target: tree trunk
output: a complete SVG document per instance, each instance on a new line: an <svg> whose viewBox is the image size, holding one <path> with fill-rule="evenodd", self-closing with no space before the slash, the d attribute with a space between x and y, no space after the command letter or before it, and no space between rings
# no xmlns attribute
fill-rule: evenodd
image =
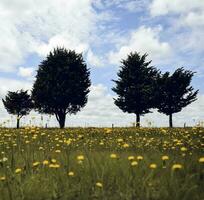
<svg viewBox="0 0 204 200"><path fill-rule="evenodd" d="M66 115L65 113L61 113L57 115L56 116L59 123L60 129L63 129L65 127L65 123Z"/></svg>
<svg viewBox="0 0 204 200"><path fill-rule="evenodd" d="M20 125L20 119L21 118L17 117L17 129L19 129Z"/></svg>
<svg viewBox="0 0 204 200"><path fill-rule="evenodd" d="M140 127L140 114L136 114L136 127Z"/></svg>
<svg viewBox="0 0 204 200"><path fill-rule="evenodd" d="M172 118L172 114L170 114L169 117L169 127L172 128L173 126Z"/></svg>

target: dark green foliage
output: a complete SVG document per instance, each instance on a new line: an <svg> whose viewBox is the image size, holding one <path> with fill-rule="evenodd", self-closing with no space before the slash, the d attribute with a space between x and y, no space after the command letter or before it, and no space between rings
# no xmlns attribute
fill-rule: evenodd
<svg viewBox="0 0 204 200"><path fill-rule="evenodd" d="M4 105L6 109L9 114L12 114L17 116L17 128L19 128L19 124L20 120L24 115L28 115L32 108L33 108L33 104L30 96L27 92L27 91L20 90L20 91L13 92L9 91L5 98L6 99L2 99Z"/></svg>
<svg viewBox="0 0 204 200"><path fill-rule="evenodd" d="M150 112L150 109L154 107L155 103L154 92L156 83L156 79L158 75L158 71L152 66L149 66L152 61L146 61L147 53L141 56L138 52L128 54L127 60L122 60L122 64L121 68L118 73L118 80L114 80L116 86L112 90L118 95L117 99L114 99L115 103L119 108L125 112L132 113L136 114L137 118L137 126L139 126L140 119L140 115L142 115Z"/></svg>
<svg viewBox="0 0 204 200"><path fill-rule="evenodd" d="M191 103L196 100L196 95L197 97L198 90L194 91L193 87L191 86L190 85L192 78L194 74L193 72L186 70L182 68L178 68L171 76L169 72L165 73L158 78L158 99L157 103L158 103L157 107L159 112L163 113L169 116L169 126L171 127L173 126L172 121L172 114L175 113L179 112L185 107Z"/></svg>
<svg viewBox="0 0 204 200"><path fill-rule="evenodd" d="M87 101L87 96L89 92L89 88L91 84L89 77L90 73L83 59L82 54L77 54L75 51L67 50L63 48L58 48L51 52L50 52L46 59L42 61L37 72L36 79L33 88L32 95L33 101L34 99L36 109L41 113L51 114L55 115L59 123L61 128L63 128L65 124L66 113L74 114L81 110L80 109L86 105Z"/></svg>

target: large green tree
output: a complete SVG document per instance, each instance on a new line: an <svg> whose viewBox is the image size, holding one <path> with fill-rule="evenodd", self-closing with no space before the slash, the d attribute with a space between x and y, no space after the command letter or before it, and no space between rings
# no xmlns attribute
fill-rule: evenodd
<svg viewBox="0 0 204 200"><path fill-rule="evenodd" d="M118 73L118 80L114 80L116 86L112 89L118 96L114 101L117 106L124 112L133 113L136 115L136 125L140 127L140 116L150 112L150 109L155 107L155 102L154 93L158 72L152 65L150 67L151 61L146 61L147 54L141 55L136 52L129 54L126 60L121 61L122 64Z"/></svg>
<svg viewBox="0 0 204 200"><path fill-rule="evenodd" d="M171 76L169 72L167 72L159 76L158 81L157 80L158 86L157 94L158 96L157 105L158 111L165 114L169 116L169 127L173 127L172 117L173 113L175 113L179 112L185 107L196 100L196 95L197 97L198 90L194 91L194 88L190 85L192 78L194 74L193 72L188 70L184 70L184 68L178 68Z"/></svg>
<svg viewBox="0 0 204 200"><path fill-rule="evenodd" d="M7 96L6 94L5 99L2 99L4 106L9 114L12 114L17 116L17 127L18 129L20 124L20 120L24 115L28 115L32 108L33 108L33 104L30 96L27 91L20 90L15 92L8 91Z"/></svg>
<svg viewBox="0 0 204 200"><path fill-rule="evenodd" d="M42 61L37 72L36 80L33 86L32 95L35 105L35 107L40 113L51 114L55 115L58 122L59 122L60 128L64 128L65 124L66 114L74 114L81 110L80 109L86 105L87 101L87 97L91 83L89 78L90 74L89 70L86 65L83 59L82 54L77 54L75 51L67 50L63 48L56 48Z"/></svg>

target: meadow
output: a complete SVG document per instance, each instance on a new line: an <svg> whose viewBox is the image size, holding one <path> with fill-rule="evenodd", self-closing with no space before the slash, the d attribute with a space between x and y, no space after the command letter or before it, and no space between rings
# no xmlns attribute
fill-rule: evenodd
<svg viewBox="0 0 204 200"><path fill-rule="evenodd" d="M187 128L113 128L78 128L56 129L43 129L32 127L17 129L12 129L0 128L0 200L55 200L82 199L133 200L204 200L204 129L199 127Z"/></svg>

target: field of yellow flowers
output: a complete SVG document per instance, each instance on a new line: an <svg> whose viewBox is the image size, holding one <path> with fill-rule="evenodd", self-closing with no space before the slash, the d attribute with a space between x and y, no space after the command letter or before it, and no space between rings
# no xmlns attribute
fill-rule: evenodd
<svg viewBox="0 0 204 200"><path fill-rule="evenodd" d="M176 128L172 129L152 128L116 128L112 129L106 128L95 128L51 129L28 128L20 129L1 129L0 130L0 200L65 200L80 199L89 200L89 199L130 200L204 200L204 128Z"/></svg>

